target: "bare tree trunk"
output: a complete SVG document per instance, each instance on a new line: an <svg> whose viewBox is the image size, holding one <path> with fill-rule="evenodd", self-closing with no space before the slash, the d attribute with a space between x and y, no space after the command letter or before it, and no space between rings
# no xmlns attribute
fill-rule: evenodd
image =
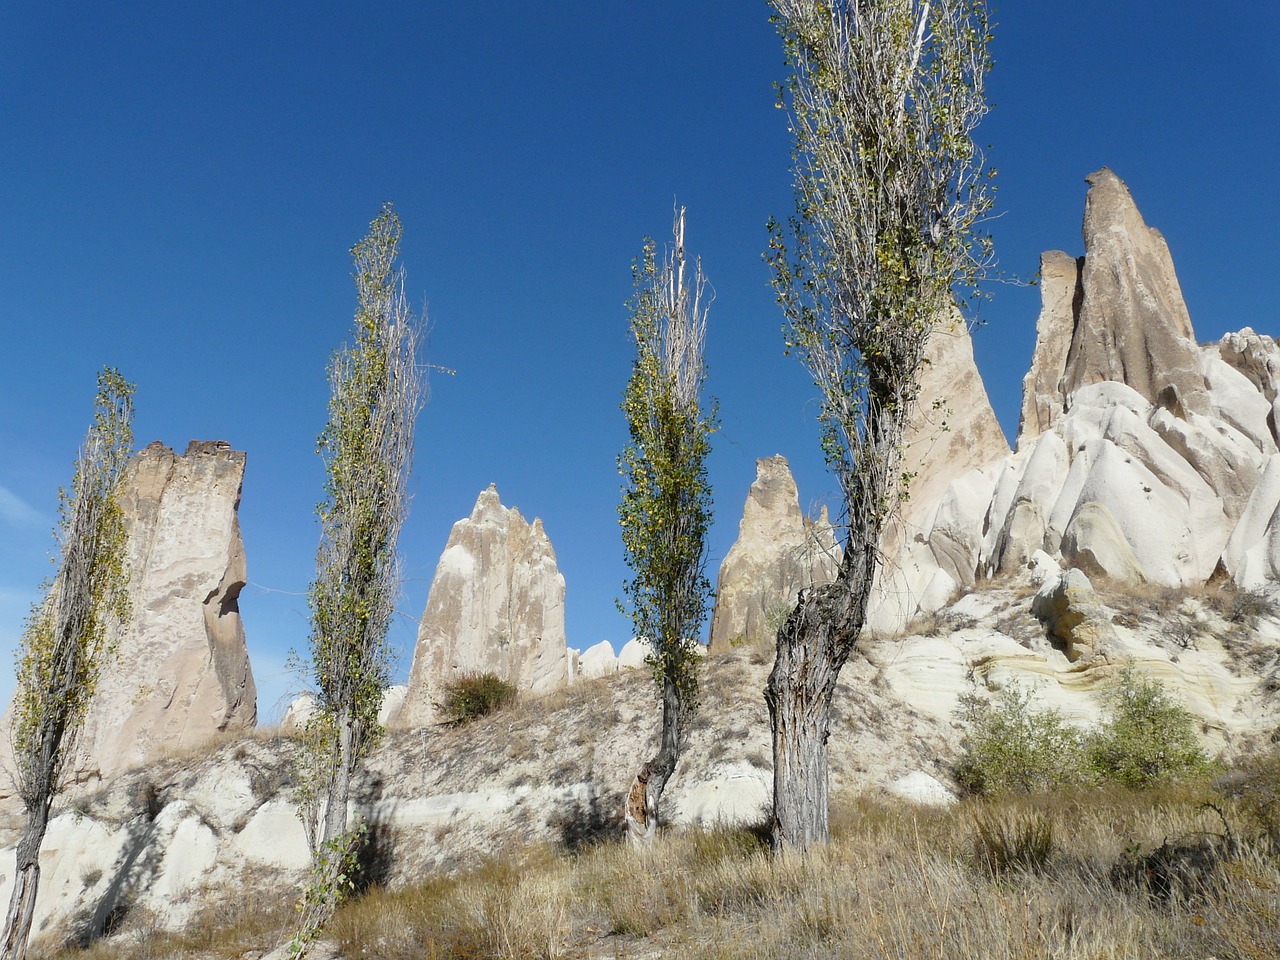
<svg viewBox="0 0 1280 960"><path fill-rule="evenodd" d="M15 881L7 917L3 939L0 943L0 960L25 960L33 918L40 875L39 856L41 845L48 826L50 802L40 803L28 811L28 823L17 848Z"/></svg>
<svg viewBox="0 0 1280 960"><path fill-rule="evenodd" d="M629 839L633 845L642 847L651 844L658 824L660 801L666 785L673 774L681 754L682 746L683 707L678 686L673 678L665 677L663 687L663 712L660 747L657 755L646 763L633 781L625 806L625 817Z"/></svg>
<svg viewBox="0 0 1280 960"><path fill-rule="evenodd" d="M830 840L828 744L832 701L841 670L851 654L863 624L874 568L874 550L851 550L849 546L836 582L806 591L777 633L777 656L764 693L773 732L774 767L772 845L775 851L800 850L814 843L826 843Z"/></svg>
<svg viewBox="0 0 1280 960"><path fill-rule="evenodd" d="M330 778L323 827L321 834L321 846L323 847L346 832L350 783L353 765L353 735L351 709L341 706L334 719L337 730L338 757Z"/></svg>

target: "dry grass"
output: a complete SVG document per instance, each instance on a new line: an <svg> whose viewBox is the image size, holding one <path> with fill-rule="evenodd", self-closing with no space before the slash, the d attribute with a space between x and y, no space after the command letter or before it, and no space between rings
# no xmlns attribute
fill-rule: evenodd
<svg viewBox="0 0 1280 960"><path fill-rule="evenodd" d="M511 958L691 957L697 960L823 958L1134 958L1280 957L1280 856L1250 800L1191 786L1144 794L1092 790L994 802L968 802L940 811L863 798L833 808L833 844L804 856L773 858L759 830L721 828L667 833L644 855L614 842L575 854L546 846L491 861L474 870L397 889L375 889L340 909L328 934L337 956L393 960ZM146 938L126 929L120 941L56 955L61 959L131 957L237 958L288 938L290 909L258 907L231 891L210 891L211 904L201 922L181 934ZM1190 880L1163 886L1148 880L1162 863ZM1192 849L1199 859L1177 860Z"/></svg>
<svg viewBox="0 0 1280 960"><path fill-rule="evenodd" d="M277 897L251 895L248 890L262 890L268 879L259 872L255 877L244 876L239 884L204 888L198 895L204 904L187 927L179 932L166 931L147 911L129 911L109 939L82 943L63 935L38 938L33 942L32 955L57 960L165 960L171 958L226 960L247 956L260 956L288 939L296 922L293 892L283 875L277 877L282 894Z"/></svg>

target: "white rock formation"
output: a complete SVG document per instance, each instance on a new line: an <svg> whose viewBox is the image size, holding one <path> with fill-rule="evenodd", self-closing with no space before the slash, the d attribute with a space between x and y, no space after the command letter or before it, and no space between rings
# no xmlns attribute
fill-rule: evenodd
<svg viewBox="0 0 1280 960"><path fill-rule="evenodd" d="M903 472L909 476L908 498L886 529L882 544L884 559L869 606L868 623L875 629L892 631L920 612L938 608L958 590L972 586L979 572L982 531L980 519L993 492L998 467L1011 451L996 418L974 360L972 340L968 328L957 312L934 327L927 344L917 403L904 440Z"/></svg>
<svg viewBox="0 0 1280 960"><path fill-rule="evenodd" d="M634 669L646 666L646 659L650 651L648 644L640 638L631 638L618 653L617 664L617 669Z"/></svg>
<svg viewBox="0 0 1280 960"><path fill-rule="evenodd" d="M1077 259L1061 251L1049 251L1041 255L1040 272L1041 312L1037 321L1037 339L1031 367L1023 382L1023 402L1018 433L1019 449L1048 429L1066 408L1062 382L1082 293L1080 282L1083 258Z"/></svg>
<svg viewBox="0 0 1280 960"><path fill-rule="evenodd" d="M539 518L528 524L516 508L503 507L494 484L479 495L471 515L455 523L435 573L419 631L404 704L395 720L403 726L431 723L442 685L468 674L493 672L523 693L544 694L568 684L569 671L564 622L565 580L558 570L554 552Z"/></svg>
<svg viewBox="0 0 1280 960"><path fill-rule="evenodd" d="M158 442L139 452L127 467L122 502L129 541L132 607L131 618L117 634L118 653L102 674L79 741L73 765L74 777L82 781L111 777L128 768L169 753L195 747L222 731L254 727L257 716L256 694L237 599L246 581L245 559L237 515L246 457L223 442L191 442L182 457Z"/></svg>
<svg viewBox="0 0 1280 960"><path fill-rule="evenodd" d="M1063 572L1059 579L1043 583L1032 602L1031 612L1044 623L1050 635L1062 643L1067 658L1071 663L1098 658L1107 659L1117 646L1117 639L1111 619L1103 607L1086 575L1079 569L1072 568Z"/></svg>
<svg viewBox="0 0 1280 960"><path fill-rule="evenodd" d="M801 512L797 488L785 457L777 455L757 461L757 476L750 489L739 528L739 535L720 567L709 642L712 651L723 651L735 646L767 642L783 612L795 603L797 591L834 580L840 554L825 508L815 522Z"/></svg>
<svg viewBox="0 0 1280 960"><path fill-rule="evenodd" d="M1038 551L1099 576L1173 586L1203 583L1218 570L1249 586L1277 578L1280 567L1280 467L1268 466L1277 454L1275 409L1280 393L1280 353L1272 340L1247 329L1203 348L1197 345L1167 246L1158 232L1146 226L1123 182L1106 169L1091 176L1084 226L1085 256L1078 261L1058 251L1044 255L1042 301L1035 356L1026 378L1017 453L1000 452L983 423L961 426L957 435L971 440L970 462L946 456L923 501L907 515L915 526L891 532L883 547L888 559L869 624L888 631L946 603L959 588L972 588L976 576L1018 574ZM960 407L988 416L985 395Z"/></svg>
<svg viewBox="0 0 1280 960"><path fill-rule="evenodd" d="M584 680L593 679L618 672L619 667L618 659L611 645L608 641L601 641L582 652L578 659L578 677Z"/></svg>

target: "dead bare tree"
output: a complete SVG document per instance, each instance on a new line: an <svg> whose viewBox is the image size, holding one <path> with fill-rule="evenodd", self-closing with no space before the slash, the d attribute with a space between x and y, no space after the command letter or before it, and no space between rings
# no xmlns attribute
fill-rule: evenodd
<svg viewBox="0 0 1280 960"><path fill-rule="evenodd" d="M71 489L62 493L58 564L43 601L32 610L21 640L12 734L18 789L28 820L17 848L15 880L0 951L2 960L22 960L26 954L40 877L39 855L53 806L103 666L113 649L115 628L128 617L127 535L117 493L132 450L133 386L109 367L99 375L94 421L78 454Z"/></svg>
<svg viewBox="0 0 1280 960"><path fill-rule="evenodd" d="M828 744L832 700L839 676L863 627L878 566L880 537L904 490L899 477L902 438L914 403L925 344L935 321L951 306L954 287L976 281L990 258L989 240L977 229L990 207L989 178L971 134L987 110L984 91L990 33L984 0L771 0L793 74L780 93L793 132L796 211L787 230L771 222L770 260L775 288L790 325L787 345L804 359L820 391L824 454L841 485L846 532L843 557L835 583L805 591L776 634L777 656L765 693L774 732L773 843L777 850L828 841Z"/></svg>

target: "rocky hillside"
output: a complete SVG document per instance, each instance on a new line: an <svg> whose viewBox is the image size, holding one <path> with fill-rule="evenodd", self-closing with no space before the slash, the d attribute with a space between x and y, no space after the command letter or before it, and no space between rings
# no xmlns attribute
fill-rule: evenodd
<svg viewBox="0 0 1280 960"><path fill-rule="evenodd" d="M1275 600L1227 587L1196 592L1105 586L1094 598L1114 637L1112 656L1071 663L1065 645L1033 611L1038 591L1029 576L998 581L955 601L902 636L869 638L846 670L837 697L831 747L833 792L885 791L925 803L949 803L955 789L951 773L962 731L955 713L959 698L1020 682L1082 726L1100 718L1102 687L1126 662L1162 679L1199 719L1208 747L1241 750L1280 735L1280 621ZM652 681L645 670L624 670L511 708L462 728L422 726L390 730L361 781L354 806L370 823L379 874L391 884L469 865L498 852L547 841L570 848L620 833L622 793L657 732L658 712ZM294 739L264 731L224 739L200 751L173 756L126 772L107 787L78 786L60 800L46 843L36 925L85 935L111 928L131 911L144 911L161 926L179 927L218 896L288 897L305 873L308 852L292 801ZM771 661L768 649L742 646L704 660L703 703L662 812L675 824L757 823L765 816L771 779L769 727L761 693ZM19 819L11 813L3 824L8 843L15 841ZM0 873L13 860L0 850Z"/></svg>

